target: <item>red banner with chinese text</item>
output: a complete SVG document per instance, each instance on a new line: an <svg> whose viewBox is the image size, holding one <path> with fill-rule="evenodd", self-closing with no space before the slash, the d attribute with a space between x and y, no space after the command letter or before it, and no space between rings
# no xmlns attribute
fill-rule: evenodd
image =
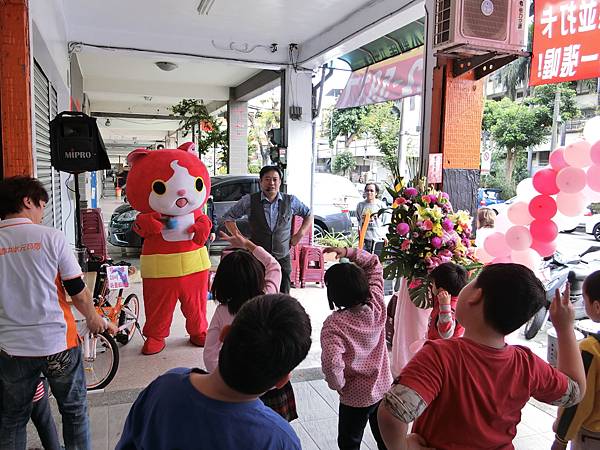
<svg viewBox="0 0 600 450"><path fill-rule="evenodd" d="M535 85L555 83L600 77L600 18L598 0L535 0L535 16L530 84Z"/></svg>
<svg viewBox="0 0 600 450"><path fill-rule="evenodd" d="M336 108L341 109L371 104L413 96L421 93L423 77L423 46L353 72L336 104Z"/></svg>

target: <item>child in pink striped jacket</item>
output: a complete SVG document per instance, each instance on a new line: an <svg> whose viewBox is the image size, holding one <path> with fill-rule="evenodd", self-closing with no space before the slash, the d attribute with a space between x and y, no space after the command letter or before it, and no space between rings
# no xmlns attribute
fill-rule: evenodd
<svg viewBox="0 0 600 450"><path fill-rule="evenodd" d="M325 281L330 308L335 310L325 321L321 332L322 366L326 381L331 389L336 390L340 396L338 431L338 446L343 449L359 449L367 420L380 449L385 449L377 422L377 409L380 401L392 382L385 336L386 307L384 303L383 274L382 267L377 256L362 250L350 249L328 248L324 251L336 253L341 262L331 267L325 274Z"/></svg>

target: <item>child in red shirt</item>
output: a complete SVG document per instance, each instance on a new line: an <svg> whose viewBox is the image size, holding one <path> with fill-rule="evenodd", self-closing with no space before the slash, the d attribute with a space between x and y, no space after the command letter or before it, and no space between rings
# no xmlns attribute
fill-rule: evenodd
<svg viewBox="0 0 600 450"><path fill-rule="evenodd" d="M461 337L464 332L464 328L456 322L455 313L459 293L467 283L469 277L465 268L452 262L448 262L440 265L433 270L428 276L432 282L433 306L429 321L427 338L431 340L440 339L448 339L454 337Z"/></svg>
<svg viewBox="0 0 600 450"><path fill-rule="evenodd" d="M574 333L574 310L569 300L570 290L568 285L561 297L558 291L550 309L550 316L557 333L558 347L558 370L552 367L526 347L506 345L504 337L517 329L547 303L544 287L532 271L524 266L510 263L485 266L476 279L463 288L458 298L456 316L465 329L464 338L428 341L402 371L392 387L385 395L378 412L378 424L387 449L410 449L433 448L440 450L490 449L511 450L523 407L531 397L543 402L559 406L570 406L580 401L586 388L585 374ZM414 421L412 433L407 436L408 424Z"/></svg>

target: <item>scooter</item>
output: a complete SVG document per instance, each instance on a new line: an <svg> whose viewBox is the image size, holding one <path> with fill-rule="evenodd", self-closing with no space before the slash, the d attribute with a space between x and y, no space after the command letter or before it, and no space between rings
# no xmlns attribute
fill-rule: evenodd
<svg viewBox="0 0 600 450"><path fill-rule="evenodd" d="M586 315L582 290L583 282L588 275L596 270L600 270L600 246L592 246L584 252L580 254L578 259L570 261L564 262L559 253L556 253L549 258L545 265L545 271L550 270L550 276L547 282L544 284L546 293L546 304L540 308L532 318L526 323L524 331L525 338L529 340L534 338L549 318L549 310L551 303L554 299L556 289L561 289L568 280L571 287L570 296L570 300L574 307L576 320L585 319ZM584 260L584 256L592 254L598 252L598 253Z"/></svg>

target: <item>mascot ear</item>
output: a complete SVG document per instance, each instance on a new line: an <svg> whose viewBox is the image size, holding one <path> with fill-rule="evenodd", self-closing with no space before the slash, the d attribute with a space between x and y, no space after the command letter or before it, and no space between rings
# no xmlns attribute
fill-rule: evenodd
<svg viewBox="0 0 600 450"><path fill-rule="evenodd" d="M127 155L127 162L130 167L133 167L135 163L140 162L141 158L145 157L149 154L149 150L140 148L141 149L137 149Z"/></svg>
<svg viewBox="0 0 600 450"><path fill-rule="evenodd" d="M192 142L186 142L178 147L179 150L182 150L189 153L196 154L197 154L196 147L195 149L195 144Z"/></svg>

